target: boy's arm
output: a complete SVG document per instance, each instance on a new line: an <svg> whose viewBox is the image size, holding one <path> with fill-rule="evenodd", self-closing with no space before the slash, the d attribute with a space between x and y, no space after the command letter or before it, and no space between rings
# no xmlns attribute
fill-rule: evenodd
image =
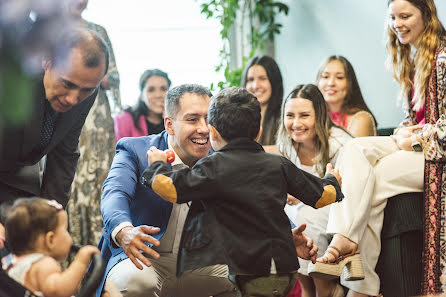
<svg viewBox="0 0 446 297"><path fill-rule="evenodd" d="M328 170L328 172L333 172L327 174L321 179L296 167L292 162L284 158L285 166L285 174L287 179L288 189L288 193L296 197L302 202L315 208L320 208L335 202L338 202L342 200L344 196L341 191L340 186L335 176L336 172Z"/></svg>
<svg viewBox="0 0 446 297"><path fill-rule="evenodd" d="M213 168L212 161L206 158L199 161L192 169L186 167L179 170L173 170L163 160L153 158L149 158L149 167L143 173L141 177L141 183L150 188L165 200L174 203L184 203L189 201L209 199L214 197L217 189L217 185Z"/></svg>

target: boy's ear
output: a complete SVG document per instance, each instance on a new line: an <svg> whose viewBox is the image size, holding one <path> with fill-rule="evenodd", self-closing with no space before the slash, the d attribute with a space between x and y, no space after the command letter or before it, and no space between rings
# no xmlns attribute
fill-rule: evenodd
<svg viewBox="0 0 446 297"><path fill-rule="evenodd" d="M213 141L215 141L219 139L221 137L217 129L213 126L209 124L208 123L208 127L210 131L210 136Z"/></svg>
<svg viewBox="0 0 446 297"><path fill-rule="evenodd" d="M256 143L260 138L261 136L263 131L262 127L261 125L257 136L255 139Z"/></svg>
<svg viewBox="0 0 446 297"><path fill-rule="evenodd" d="M173 119L169 117L165 117L164 120L164 124L166 132L170 135L175 135L173 127Z"/></svg>

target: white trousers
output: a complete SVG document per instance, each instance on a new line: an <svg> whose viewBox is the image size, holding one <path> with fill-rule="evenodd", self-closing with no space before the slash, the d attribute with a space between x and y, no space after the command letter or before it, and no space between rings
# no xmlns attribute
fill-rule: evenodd
<svg viewBox="0 0 446 297"><path fill-rule="evenodd" d="M332 236L326 233L330 206L326 206L322 208L316 209L302 203L297 204L299 205L285 205L285 212L297 227L302 224L306 224L306 228L304 232L310 237L318 248L317 256L319 257L323 256L332 238ZM308 266L311 261L298 258L299 264L299 273L308 276Z"/></svg>
<svg viewBox="0 0 446 297"><path fill-rule="evenodd" d="M116 285L124 297L168 297L172 296L187 297L207 297L211 296L226 297L232 297L236 296L236 290L233 283L227 277L227 265L216 265L188 271L185 271L180 278L175 277L177 255L172 253L163 253L158 260L150 259L152 266L148 267L143 264L143 270L137 269L130 259L125 259L114 266L107 275L107 281L112 280Z"/></svg>
<svg viewBox="0 0 446 297"><path fill-rule="evenodd" d="M327 228L327 234L341 234L359 245L358 250L361 254L361 258L364 266L365 279L361 281L340 281L343 285L357 292L373 296L377 296L379 292L379 278L375 271L375 267L380 253L381 243L380 235L382 227L384 210L388 198L404 193L423 191L424 171L424 155L420 152L401 151L390 137L364 137L354 139L347 143L344 147L338 163L343 182L342 191L345 196L343 202L331 204Z"/></svg>

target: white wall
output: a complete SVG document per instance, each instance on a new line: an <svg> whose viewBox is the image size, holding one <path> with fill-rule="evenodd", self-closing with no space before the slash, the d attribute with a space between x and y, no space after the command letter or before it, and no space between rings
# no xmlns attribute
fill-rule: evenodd
<svg viewBox="0 0 446 297"><path fill-rule="evenodd" d="M167 72L174 86L186 83L197 83L209 87L211 83L216 83L223 79L223 74L214 72L219 60L218 54L222 44L219 32L221 27L217 20L213 19L208 20L200 12L200 3L194 0L164 0L160 1L134 0L90 0L87 9L82 16L89 20L105 27L111 40L121 81L121 97L123 105L130 105L135 103L139 94L138 84L140 76L145 69L158 68Z"/></svg>
<svg viewBox="0 0 446 297"><path fill-rule="evenodd" d="M284 80L284 85L286 94L297 84L314 82L319 65L328 55L337 54L345 56L353 65L365 100L377 119L380 127L396 126L403 117L401 106L397 106L396 99L398 92L398 85L393 79L391 74L386 70L385 65L386 52L384 44L384 30L387 13L387 1L319 0L283 0L290 7L289 16L281 16L276 20L283 24L282 33L275 39L275 57L280 67ZM437 8L441 20L446 26L446 0L436 0Z"/></svg>

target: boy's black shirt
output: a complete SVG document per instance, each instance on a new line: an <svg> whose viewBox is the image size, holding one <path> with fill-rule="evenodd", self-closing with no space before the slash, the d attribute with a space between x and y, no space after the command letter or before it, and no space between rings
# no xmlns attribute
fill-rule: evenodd
<svg viewBox="0 0 446 297"><path fill-rule="evenodd" d="M198 161L193 168L184 168L173 172L171 166L162 162L154 162L143 174L141 180L147 186L151 187L164 199L179 203L193 201L186 219L180 244L177 266L177 275L181 275L182 271L218 264L228 264L230 274L243 275L270 275L271 257L275 261L277 273L287 273L295 271L299 268L295 247L292 238L290 222L284 211L288 193L314 208L317 202L328 197L340 201L343 197L335 177L330 174L321 179L299 169L290 161L282 156L266 153L260 144L247 138L238 138L231 141L219 151ZM166 179L170 185L165 187ZM177 201L168 199L173 196Z"/></svg>

